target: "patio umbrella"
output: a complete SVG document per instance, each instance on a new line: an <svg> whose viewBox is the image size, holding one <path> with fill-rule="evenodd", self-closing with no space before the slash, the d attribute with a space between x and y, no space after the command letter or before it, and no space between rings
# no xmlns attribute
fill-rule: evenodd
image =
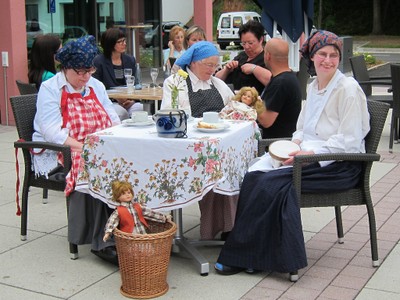
<svg viewBox="0 0 400 300"><path fill-rule="evenodd" d="M290 47L289 60L289 64L293 70L298 71L299 67L299 58L298 51L300 48L302 34L304 32L307 38L312 28L313 20L314 0L254 0L262 10L262 23L269 35L272 37L276 36L278 31L284 39L288 41Z"/></svg>

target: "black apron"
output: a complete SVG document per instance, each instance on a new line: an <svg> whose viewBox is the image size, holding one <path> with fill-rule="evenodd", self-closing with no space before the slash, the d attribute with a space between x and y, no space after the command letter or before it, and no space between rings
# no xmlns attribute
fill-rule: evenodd
<svg viewBox="0 0 400 300"><path fill-rule="evenodd" d="M224 106L224 103L222 97L219 92L213 84L211 84L211 89L203 90L199 90L194 93L189 75L186 80L188 89L188 93L189 101L191 108L191 115L196 118L202 117L204 112L208 112L211 111L216 112L220 112Z"/></svg>

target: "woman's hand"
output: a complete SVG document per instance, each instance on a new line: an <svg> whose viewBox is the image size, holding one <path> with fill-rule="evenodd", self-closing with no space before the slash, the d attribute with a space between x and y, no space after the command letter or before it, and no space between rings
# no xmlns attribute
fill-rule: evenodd
<svg viewBox="0 0 400 300"><path fill-rule="evenodd" d="M249 63L248 63L241 65L241 70L244 74L248 75L253 74L254 70L256 69L258 65Z"/></svg>
<svg viewBox="0 0 400 300"><path fill-rule="evenodd" d="M169 41L168 43L168 47L170 50L171 52L172 50L172 54L175 50L175 49L173 41Z"/></svg>
<svg viewBox="0 0 400 300"><path fill-rule="evenodd" d="M238 61L234 60L231 61L225 64L224 69L229 70L227 71L231 72L236 68L238 67L239 63Z"/></svg>
<svg viewBox="0 0 400 300"><path fill-rule="evenodd" d="M311 155L316 154L312 151L307 151L299 150L297 151L296 151L289 153L290 158L282 162L282 165L286 165L285 166L289 165L293 165L294 161L294 156L301 155Z"/></svg>
<svg viewBox="0 0 400 300"><path fill-rule="evenodd" d="M67 137L66 141L65 141L64 145L70 146L72 152L76 152L81 153L83 149L83 143L80 142L71 137Z"/></svg>

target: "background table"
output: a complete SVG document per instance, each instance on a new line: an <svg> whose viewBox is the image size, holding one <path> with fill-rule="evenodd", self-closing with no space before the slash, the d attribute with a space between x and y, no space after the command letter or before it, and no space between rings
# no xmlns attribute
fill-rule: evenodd
<svg viewBox="0 0 400 300"><path fill-rule="evenodd" d="M106 91L109 97L115 99L121 99L140 100L144 106L144 110L148 111L151 115L151 105L154 104L155 108L155 112L157 112L159 105L159 101L161 101L163 97L163 89L160 87L153 88L151 87L145 87L140 90L136 90L132 93L128 93L126 87L117 87Z"/></svg>
<svg viewBox="0 0 400 300"><path fill-rule="evenodd" d="M241 183L250 161L257 156L256 123L247 121L229 121L230 127L223 132L211 133L201 132L194 128L198 121L188 122L187 138L162 138L157 135L155 125L140 127L127 127L119 125L88 136L85 142L83 152L84 168L80 171L77 182L76 190L88 193L114 208L114 204L111 200L111 183L115 180L127 180L134 186L135 200L148 207L158 210L166 211L173 210L175 214L174 219L178 226L178 231L175 240L176 244L192 255L198 263L202 275L209 273L209 263L191 245L183 236L181 208L201 200L208 191L212 190L216 193L227 195L234 195L239 193Z"/></svg>

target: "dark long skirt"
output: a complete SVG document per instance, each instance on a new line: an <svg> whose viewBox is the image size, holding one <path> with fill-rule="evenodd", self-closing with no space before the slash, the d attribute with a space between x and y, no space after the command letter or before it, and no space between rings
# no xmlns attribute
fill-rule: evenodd
<svg viewBox="0 0 400 300"><path fill-rule="evenodd" d="M218 262L225 265L243 268L251 268L264 271L273 271L285 273L295 271L307 266L307 261L299 206L292 179L292 168L286 168L265 173L260 171L250 172L246 174L240 191L238 207L234 227L220 253ZM302 192L329 192L350 189L358 184L361 170L361 163L337 162L322 168L317 164L309 165L303 169Z"/></svg>
<svg viewBox="0 0 400 300"><path fill-rule="evenodd" d="M112 237L107 242L103 242L103 238L105 231L105 225L113 210L106 205L105 203L95 198L88 194L75 191L70 194L69 198L68 229L68 241L78 245L87 244L91 244L91 249L98 251L106 247L116 245Z"/></svg>

